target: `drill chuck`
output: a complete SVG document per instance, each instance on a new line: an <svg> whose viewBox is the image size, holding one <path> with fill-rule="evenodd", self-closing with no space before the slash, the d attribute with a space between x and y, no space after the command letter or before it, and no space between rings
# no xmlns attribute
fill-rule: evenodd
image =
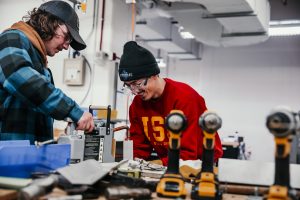
<svg viewBox="0 0 300 200"><path fill-rule="evenodd" d="M199 120L199 124L202 129L208 133L214 134L222 125L222 121L220 117L214 112L210 111L206 111L200 116Z"/></svg>
<svg viewBox="0 0 300 200"><path fill-rule="evenodd" d="M178 112L174 112L170 114L169 114L166 119L166 128L172 132L175 133L179 133L185 129L187 124L187 121L184 115Z"/></svg>
<svg viewBox="0 0 300 200"><path fill-rule="evenodd" d="M299 123L299 119L289 108L285 107L277 107L269 114L267 118L266 125L270 132L276 137L286 137L291 134L295 134L298 128L297 127Z"/></svg>

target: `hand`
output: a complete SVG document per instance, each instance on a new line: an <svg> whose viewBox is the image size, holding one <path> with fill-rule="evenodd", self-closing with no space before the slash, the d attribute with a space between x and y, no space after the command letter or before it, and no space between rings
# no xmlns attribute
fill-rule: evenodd
<svg viewBox="0 0 300 200"><path fill-rule="evenodd" d="M94 128L94 123L92 114L88 112L84 112L83 114L77 123L77 127L76 130L83 130L89 132L91 132Z"/></svg>

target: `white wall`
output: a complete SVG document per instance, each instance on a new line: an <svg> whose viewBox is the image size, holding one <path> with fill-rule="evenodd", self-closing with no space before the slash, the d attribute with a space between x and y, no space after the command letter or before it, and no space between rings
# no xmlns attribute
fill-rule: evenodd
<svg viewBox="0 0 300 200"><path fill-rule="evenodd" d="M170 63L169 76L175 79L188 83L196 89L206 100L208 108L216 111L222 117L223 125L219 132L220 136L234 135L235 131L245 137L246 144L251 147L252 155L252 160L269 161L273 160L274 154L274 144L273 137L268 131L265 125L266 117L273 107L280 105L285 105L289 106L296 111L300 110L300 56L300 37L293 37L271 38L266 42L255 46L227 48L217 48L205 47L202 61L176 61Z"/></svg>
<svg viewBox="0 0 300 200"><path fill-rule="evenodd" d="M31 11L34 7L38 7L42 2L43 1L33 0L25 0L21 1L15 0L1 0L0 3L0 20L1 18L0 25L0 30L1 32L7 28L8 28L14 23L21 20L21 18L25 15L27 15L27 11Z"/></svg>

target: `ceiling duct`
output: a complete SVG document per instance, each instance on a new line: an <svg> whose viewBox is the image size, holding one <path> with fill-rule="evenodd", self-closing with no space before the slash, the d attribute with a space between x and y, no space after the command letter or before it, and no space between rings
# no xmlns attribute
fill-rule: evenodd
<svg viewBox="0 0 300 200"><path fill-rule="evenodd" d="M139 17L147 21L154 16L169 18L176 21L194 36L200 42L210 46L238 46L256 44L264 41L268 39L268 31L270 16L270 6L268 0L171 0L156 0L156 5L141 11L142 15Z"/></svg>
<svg viewBox="0 0 300 200"><path fill-rule="evenodd" d="M152 48L157 49L161 49L166 52L167 52L169 56L175 57L181 59L200 59L201 55L199 51L201 48L201 44L194 39L184 39L180 36L179 29L177 24L172 23L171 19L163 17L158 17L154 18L151 18L144 21L138 21L136 24L137 41L142 41Z"/></svg>

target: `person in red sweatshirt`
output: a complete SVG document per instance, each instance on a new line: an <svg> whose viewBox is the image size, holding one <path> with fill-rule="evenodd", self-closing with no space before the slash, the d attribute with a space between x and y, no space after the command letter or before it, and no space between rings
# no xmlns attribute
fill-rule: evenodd
<svg viewBox="0 0 300 200"><path fill-rule="evenodd" d="M133 149L134 157L141 158L145 160L149 160L153 149L161 160L163 165L167 165L168 161L168 150L169 134L165 127L165 117L169 114L171 110L181 110L187 118L187 128L182 132L180 152L180 158L184 160L195 160L202 159L203 133L198 124L199 118L204 111L207 110L204 98L197 93L192 87L184 83L167 78L162 78L159 76L160 70L154 57L151 52L139 45L134 41L129 41L124 45L123 54L120 61L119 68L119 78L124 82L124 86L128 87L135 96L129 110L130 128L130 139L133 140ZM214 155L214 160L217 161L223 154L220 137L216 133L216 141Z"/></svg>

